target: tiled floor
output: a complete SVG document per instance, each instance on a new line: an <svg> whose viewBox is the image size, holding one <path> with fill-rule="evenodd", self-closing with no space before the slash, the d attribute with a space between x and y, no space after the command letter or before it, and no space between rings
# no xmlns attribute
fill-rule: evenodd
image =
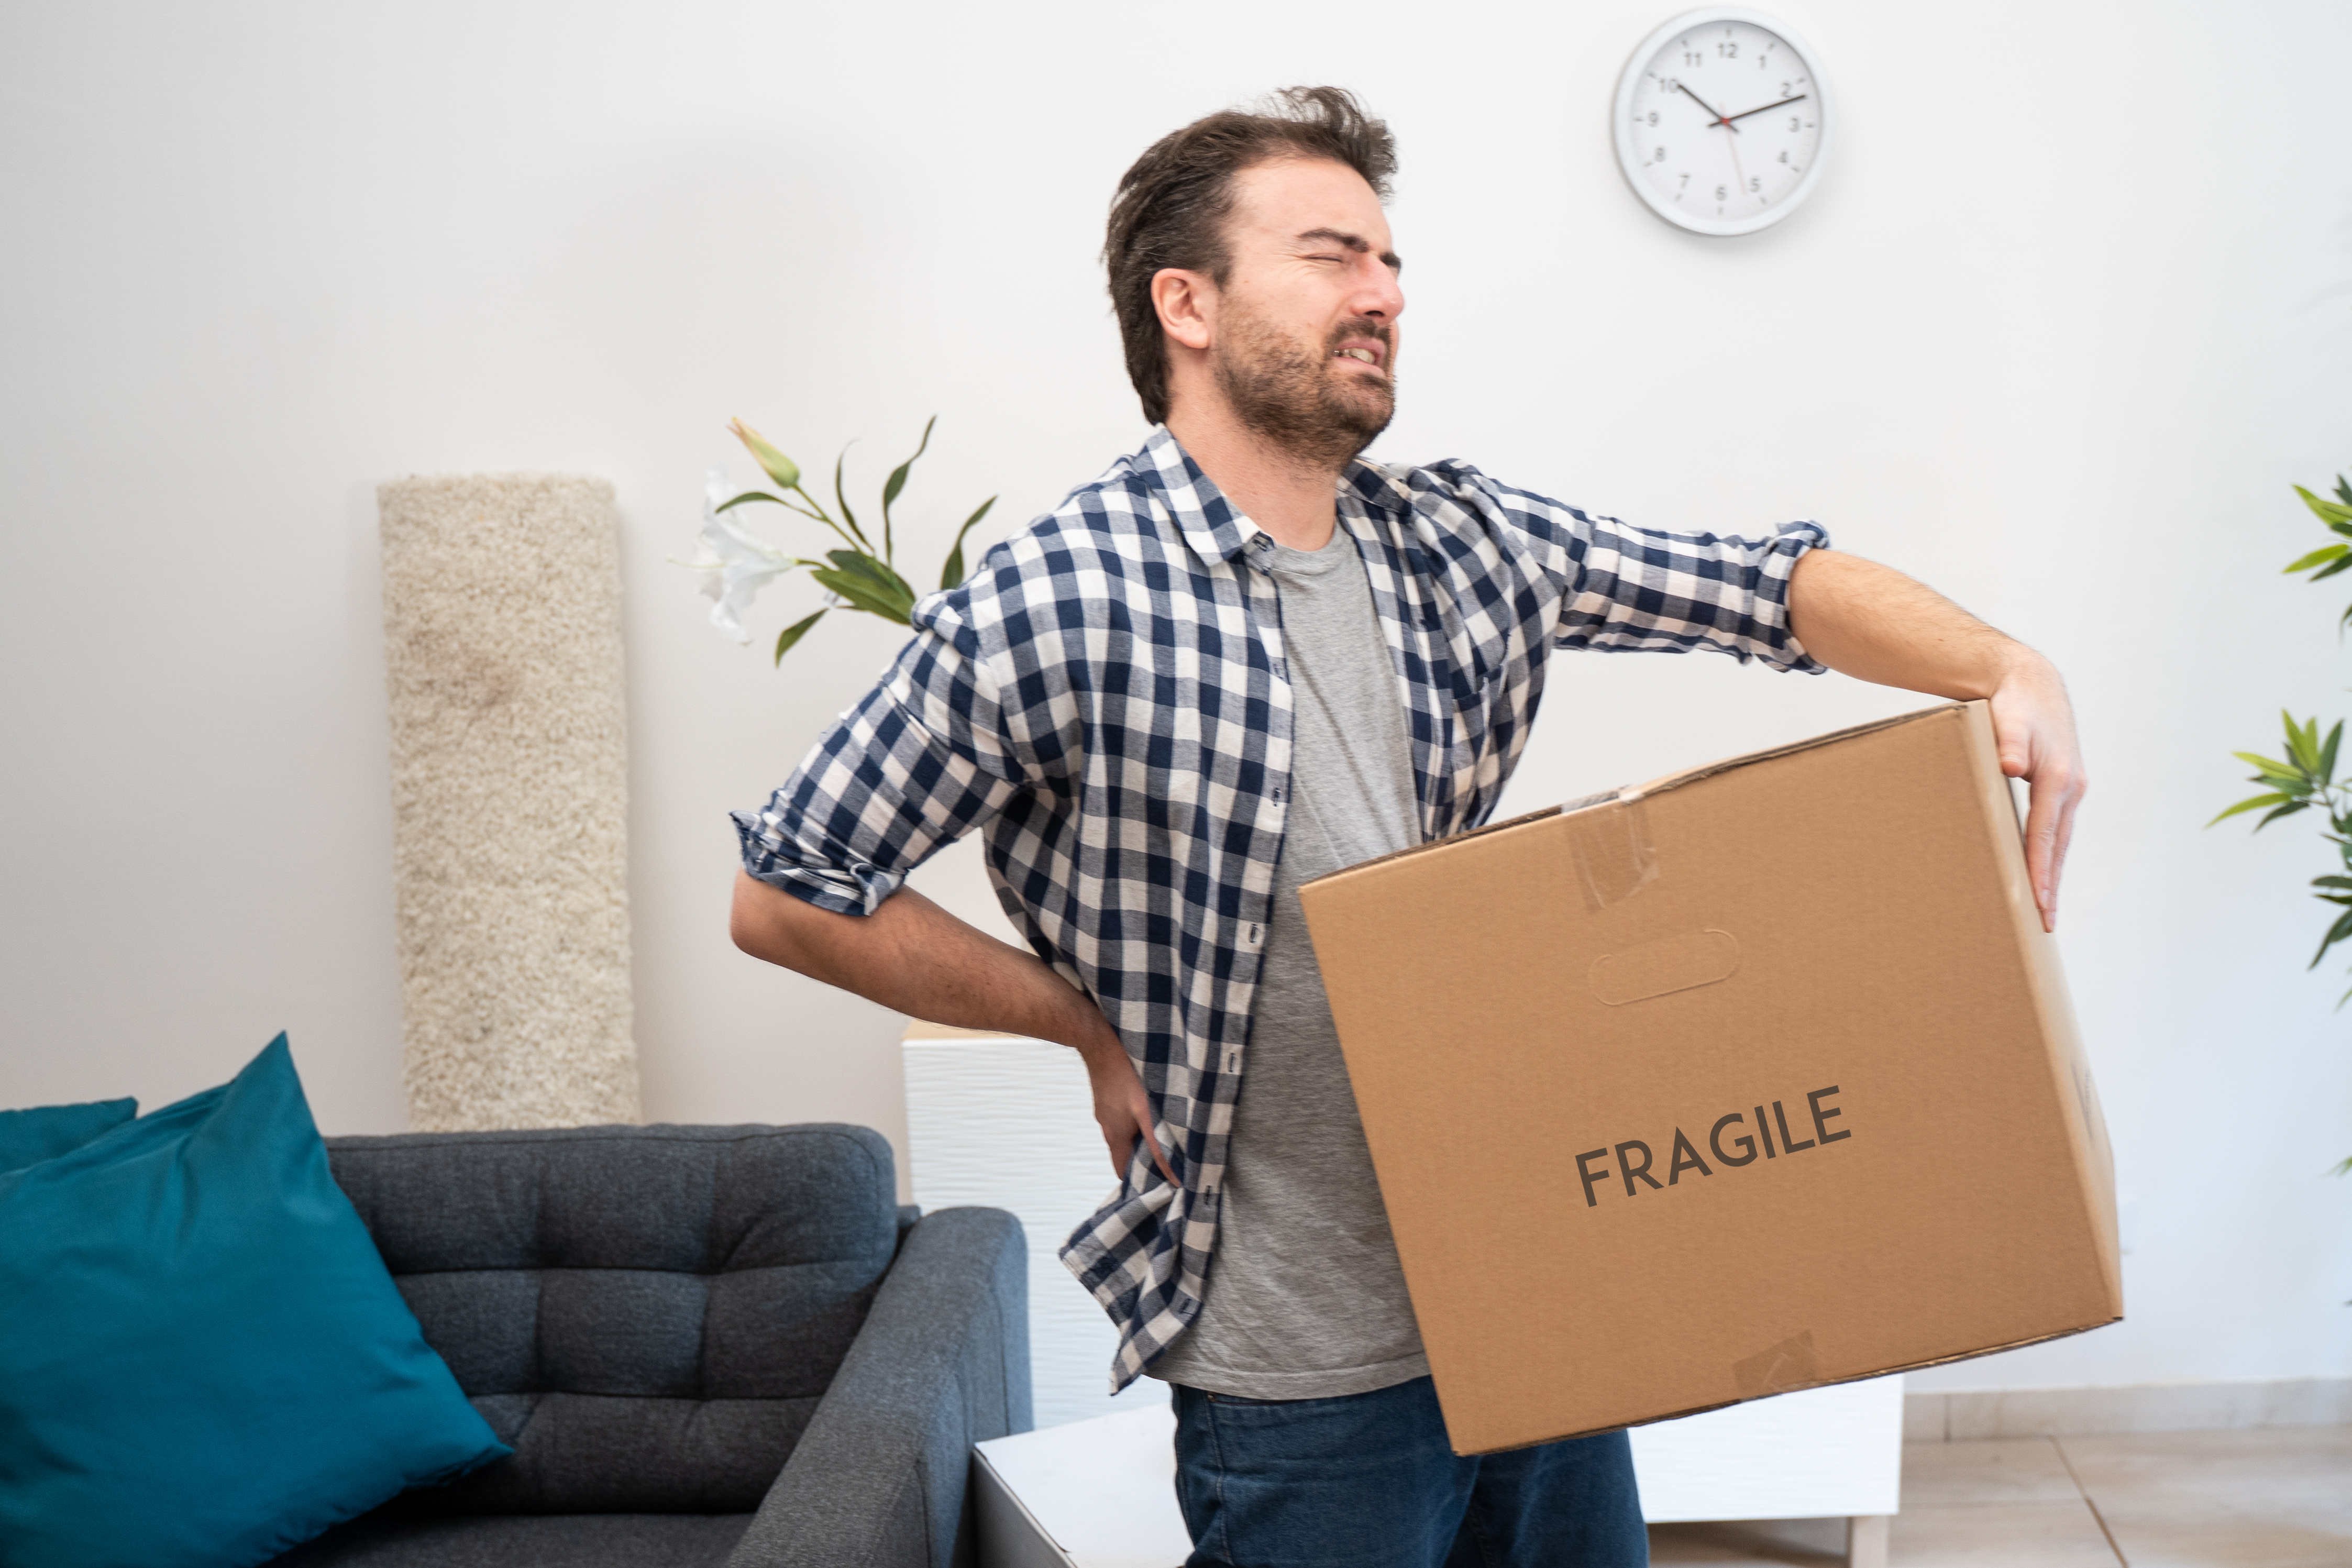
<svg viewBox="0 0 2352 1568"><path fill-rule="evenodd" d="M2352 1426L2133 1434L1906 1445L1902 1508L1892 1527L1891 1568L2352 1568ZM1653 1560L1659 1564L1771 1565L1830 1568L1844 1562L1842 1520L1654 1526Z"/></svg>

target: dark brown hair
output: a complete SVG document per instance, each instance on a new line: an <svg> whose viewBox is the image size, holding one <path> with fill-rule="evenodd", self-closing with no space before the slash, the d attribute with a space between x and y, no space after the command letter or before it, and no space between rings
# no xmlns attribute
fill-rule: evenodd
<svg viewBox="0 0 2352 1568"><path fill-rule="evenodd" d="M1384 121L1370 117L1351 93L1328 86L1288 88L1274 94L1262 111L1226 110L1207 116L1159 140L1123 175L1110 211L1104 257L1129 375L1148 420L1158 424L1167 418L1169 362L1163 332L1151 296L1152 279L1160 269L1172 268L1204 272L1222 287L1230 272L1224 226L1233 207L1233 179L1246 169L1283 158L1327 158L1352 167L1384 201L1397 166L1393 139Z"/></svg>

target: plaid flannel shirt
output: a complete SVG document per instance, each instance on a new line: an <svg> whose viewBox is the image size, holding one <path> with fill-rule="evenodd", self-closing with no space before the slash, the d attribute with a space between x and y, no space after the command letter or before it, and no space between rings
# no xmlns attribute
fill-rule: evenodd
<svg viewBox="0 0 2352 1568"><path fill-rule="evenodd" d="M1036 953L1097 1003L1134 1058L1160 1120L1156 1133L1180 1183L1170 1186L1139 1144L1117 1191L1068 1237L1061 1257L1120 1327L1111 1386L1123 1389L1197 1312L1217 1234L1227 1141L1244 1069L1253 1005L1289 795L1292 704L1276 583L1255 562L1272 542L1225 500L1163 426L1137 451L985 557L963 586L927 596L913 610L914 636L868 695L838 720L761 812L735 814L748 873L826 910L870 914L937 848L977 829L1001 902ZM1819 671L1788 629L1786 587L1797 559L1827 539L1812 522L1790 523L1765 541L1647 531L1502 485L1457 462L1409 469L1357 461L1339 482L1337 517L1362 556L1408 723L1423 837L1433 839L1476 826L1490 815L1524 743L1542 689L1548 648L1722 652L1783 669Z"/></svg>

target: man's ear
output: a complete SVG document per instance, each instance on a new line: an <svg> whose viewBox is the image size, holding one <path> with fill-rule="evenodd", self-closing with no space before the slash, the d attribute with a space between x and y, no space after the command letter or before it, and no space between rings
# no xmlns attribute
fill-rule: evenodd
<svg viewBox="0 0 2352 1568"><path fill-rule="evenodd" d="M1152 300L1164 331L1180 345L1198 351L1208 349L1211 342L1217 302L1217 288L1205 273L1173 268L1158 270L1150 285Z"/></svg>

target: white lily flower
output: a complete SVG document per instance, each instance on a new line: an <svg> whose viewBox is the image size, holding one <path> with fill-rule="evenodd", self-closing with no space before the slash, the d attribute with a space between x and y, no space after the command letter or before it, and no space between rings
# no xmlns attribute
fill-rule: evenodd
<svg viewBox="0 0 2352 1568"><path fill-rule="evenodd" d="M709 623L742 644L751 640L740 617L764 586L799 563L798 559L751 535L735 520L737 514L718 510L734 493L725 471L715 468L707 471L705 508L697 558L685 563L703 573L700 590L715 602Z"/></svg>

